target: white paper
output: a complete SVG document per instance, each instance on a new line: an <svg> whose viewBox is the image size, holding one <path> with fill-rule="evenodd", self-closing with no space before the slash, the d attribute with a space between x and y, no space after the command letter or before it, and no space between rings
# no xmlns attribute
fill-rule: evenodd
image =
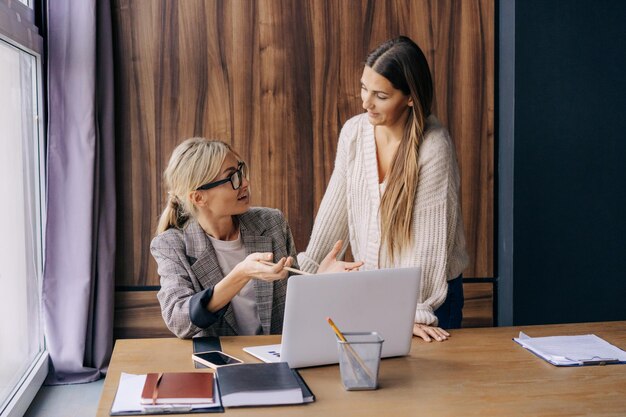
<svg viewBox="0 0 626 417"><path fill-rule="evenodd" d="M520 332L520 337L513 339L519 344L535 353L550 362L556 365L581 365L588 362L615 361L626 362L626 352L612 345L593 334L570 336L528 337Z"/></svg>
<svg viewBox="0 0 626 417"><path fill-rule="evenodd" d="M142 409L140 402L141 393L146 379L146 375L138 375L121 373L120 380L111 411L111 413L129 411L141 411Z"/></svg>
<svg viewBox="0 0 626 417"><path fill-rule="evenodd" d="M175 405L160 405L150 406L141 404L141 395L146 378L146 374L140 375L121 373L119 384L111 410L111 413L136 412L147 411L145 412L173 411L179 408L191 409L217 407L221 406L220 397L217 384L214 385L214 403L195 404L189 405L185 404Z"/></svg>

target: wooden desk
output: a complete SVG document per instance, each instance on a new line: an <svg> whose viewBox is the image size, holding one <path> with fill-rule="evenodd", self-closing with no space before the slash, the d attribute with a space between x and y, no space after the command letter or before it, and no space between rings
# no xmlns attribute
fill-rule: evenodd
<svg viewBox="0 0 626 417"><path fill-rule="evenodd" d="M381 363L379 378L380 388L375 391L347 392L342 387L337 365L302 369L301 373L316 396L317 402L307 405L238 409L226 409L226 416L417 416L515 416L626 415L626 365L557 368L534 356L511 340L522 330L532 336L562 335L594 333L622 349L626 348L626 321L601 323L469 329L452 331L452 337L444 343L427 343L414 338L410 355L406 357L385 359ZM98 408L98 416L108 416L121 372L134 373L193 370L191 340L165 339L130 339L117 341ZM278 343L279 336L222 337L222 347L225 352L250 362L257 360L241 350L244 346Z"/></svg>

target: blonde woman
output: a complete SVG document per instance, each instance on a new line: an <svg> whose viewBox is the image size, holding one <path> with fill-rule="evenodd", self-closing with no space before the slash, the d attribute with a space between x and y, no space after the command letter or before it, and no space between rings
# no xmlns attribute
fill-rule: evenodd
<svg viewBox="0 0 626 417"><path fill-rule="evenodd" d="M250 193L247 164L224 142L192 137L175 148L163 176L168 195L168 202L159 220L156 237L151 242L151 252L157 263L161 286L158 296L164 320L169 329L180 338L211 335L246 335L278 333L282 331L285 296L288 274L286 267L297 266L294 261L296 252L289 226L279 210L250 206ZM353 264L335 261L341 245L335 245L320 269L329 271L353 268ZM258 261L277 261L273 267Z"/></svg>
<svg viewBox="0 0 626 417"><path fill-rule="evenodd" d="M300 268L315 273L323 257L337 240L349 241L354 258L364 262L363 269L390 268L418 266L422 267L422 288L416 312L413 333L427 341L442 341L451 335L444 329L460 327L463 307L462 272L468 263L460 204L460 180L454 145L447 131L431 113L433 86L427 61L419 47L407 37L400 37L383 43L367 57L361 79L362 107L367 112L349 119L341 129L334 170L316 218L307 251L298 255Z"/></svg>

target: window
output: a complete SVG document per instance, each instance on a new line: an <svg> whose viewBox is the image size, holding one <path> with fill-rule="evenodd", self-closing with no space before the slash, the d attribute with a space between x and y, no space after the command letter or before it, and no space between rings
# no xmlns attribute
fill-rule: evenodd
<svg viewBox="0 0 626 417"><path fill-rule="evenodd" d="M41 286L43 271L43 253L44 185L42 124L40 120L41 108L41 68L39 56L0 35L0 115L0 193L3 202L0 206L0 285L0 358L0 416L22 415L40 386L47 373L47 355L45 351L41 310Z"/></svg>

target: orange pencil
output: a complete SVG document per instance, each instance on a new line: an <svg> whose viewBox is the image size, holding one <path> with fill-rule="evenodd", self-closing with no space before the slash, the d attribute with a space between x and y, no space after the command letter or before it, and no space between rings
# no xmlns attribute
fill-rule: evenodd
<svg viewBox="0 0 626 417"><path fill-rule="evenodd" d="M347 350L350 354L358 363L360 368L367 374L369 378L373 379L374 378L370 371L361 358L358 354L348 342L346 345ZM347 342L346 338L343 334L337 327L331 318L327 317L326 319L329 324L341 342ZM352 367L353 372L355 372L354 367Z"/></svg>
<svg viewBox="0 0 626 417"><path fill-rule="evenodd" d="M337 327L330 317L325 318L337 336L342 342L346 342L347 341L343 334L341 332Z"/></svg>

